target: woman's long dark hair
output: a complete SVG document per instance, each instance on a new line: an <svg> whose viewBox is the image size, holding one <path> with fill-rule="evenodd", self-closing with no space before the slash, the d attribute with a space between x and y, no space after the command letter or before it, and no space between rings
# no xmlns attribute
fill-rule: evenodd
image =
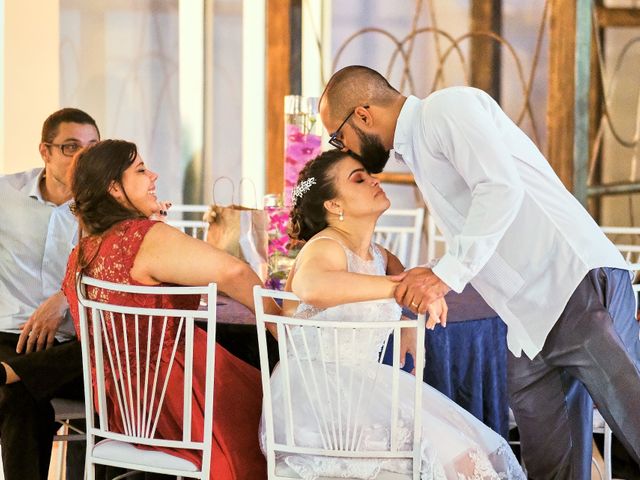
<svg viewBox="0 0 640 480"><path fill-rule="evenodd" d="M337 194L333 172L333 168L337 163L348 155L338 150L331 150L322 153L305 165L299 174L297 184L298 186L305 182L309 185L311 177L315 183L311 184L308 190L293 199L293 206L290 213L289 235L293 240L306 241L328 226L327 217L327 212L324 206L325 201L336 198Z"/></svg>
<svg viewBox="0 0 640 480"><path fill-rule="evenodd" d="M71 180L70 184L73 197L73 211L78 216L82 229L92 235L101 234L115 224L129 218L144 217L141 213L120 204L109 192L110 187L114 181L121 184L124 171L130 166L137 156L137 149L135 144L122 140L104 140L93 145L79 153L74 160L74 165L71 172Z"/></svg>
<svg viewBox="0 0 640 480"><path fill-rule="evenodd" d="M137 156L137 149L135 144L121 140L103 140L83 150L75 156L70 175L70 183L73 199L71 209L78 218L80 227L80 238L84 231L90 235L99 235L117 223L126 219L144 217L142 213L136 210L127 208L118 202L108 191L114 181L122 185L122 177L125 170L130 166ZM94 258L86 258L80 241L78 251L78 270L82 273ZM92 254L97 255L98 247Z"/></svg>

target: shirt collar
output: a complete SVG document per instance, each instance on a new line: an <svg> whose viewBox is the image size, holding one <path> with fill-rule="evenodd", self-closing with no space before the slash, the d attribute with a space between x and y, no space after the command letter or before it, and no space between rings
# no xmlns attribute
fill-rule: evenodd
<svg viewBox="0 0 640 480"><path fill-rule="evenodd" d="M28 195L33 198L43 203L48 203L43 199L40 187L40 182L44 179L45 173L45 169L42 169L41 171L27 182L25 184L21 190Z"/></svg>
<svg viewBox="0 0 640 480"><path fill-rule="evenodd" d="M45 169L42 169L38 174L25 183L21 190L32 198L36 199L38 202L43 203L50 206L55 208L60 207L52 202L45 200L42 195L41 186L42 182L46 175ZM72 200L68 200L59 206L70 204Z"/></svg>
<svg viewBox="0 0 640 480"><path fill-rule="evenodd" d="M419 114L420 99L410 94L406 99L402 107L397 120L393 144L394 152L402 156L404 151L403 147L410 143L412 135L411 131L414 123L414 117Z"/></svg>

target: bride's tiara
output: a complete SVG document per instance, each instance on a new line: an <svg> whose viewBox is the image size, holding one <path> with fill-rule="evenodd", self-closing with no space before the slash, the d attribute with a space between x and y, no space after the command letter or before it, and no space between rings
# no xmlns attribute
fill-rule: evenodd
<svg viewBox="0 0 640 480"><path fill-rule="evenodd" d="M304 194L310 190L311 186L316 184L315 177L309 177L308 179L301 182L295 186L292 192L292 202L295 206L298 198L302 198Z"/></svg>

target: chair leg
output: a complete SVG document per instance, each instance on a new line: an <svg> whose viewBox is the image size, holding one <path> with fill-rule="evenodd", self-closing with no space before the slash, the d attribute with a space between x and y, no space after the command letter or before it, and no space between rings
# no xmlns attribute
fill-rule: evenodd
<svg viewBox="0 0 640 480"><path fill-rule="evenodd" d="M57 454L57 471L55 477L59 480L64 480L64 472L63 463L65 459L66 455L65 456L67 443L68 442L60 440L59 442ZM65 422L63 422L58 430L58 434L63 435L68 435L69 433L68 424Z"/></svg>
<svg viewBox="0 0 640 480"><path fill-rule="evenodd" d="M604 452L605 472L605 476L607 480L612 480L612 460L611 456L612 436L612 431L609 426L605 422L604 441Z"/></svg>
<svg viewBox="0 0 640 480"><path fill-rule="evenodd" d="M96 476L96 472L95 465L94 463L90 461L90 453L88 448L87 451L85 458L85 465L84 469L85 473L84 478L86 480L95 480Z"/></svg>

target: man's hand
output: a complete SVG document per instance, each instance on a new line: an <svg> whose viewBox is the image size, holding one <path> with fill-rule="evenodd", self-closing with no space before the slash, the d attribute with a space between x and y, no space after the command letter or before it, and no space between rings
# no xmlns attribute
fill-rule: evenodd
<svg viewBox="0 0 640 480"><path fill-rule="evenodd" d="M400 305L408 307L412 312L422 314L426 313L433 302L444 297L444 296L450 289L442 280L433 273L431 269L422 267L416 267L405 272L405 276L401 280L395 291L395 299Z"/></svg>
<svg viewBox="0 0 640 480"><path fill-rule="evenodd" d="M55 335L64 318L68 305L66 298L62 292L58 292L50 297L39 306L31 316L27 322L20 327L22 331L19 337L16 349L16 353L28 353L49 348L53 345L55 339Z"/></svg>

